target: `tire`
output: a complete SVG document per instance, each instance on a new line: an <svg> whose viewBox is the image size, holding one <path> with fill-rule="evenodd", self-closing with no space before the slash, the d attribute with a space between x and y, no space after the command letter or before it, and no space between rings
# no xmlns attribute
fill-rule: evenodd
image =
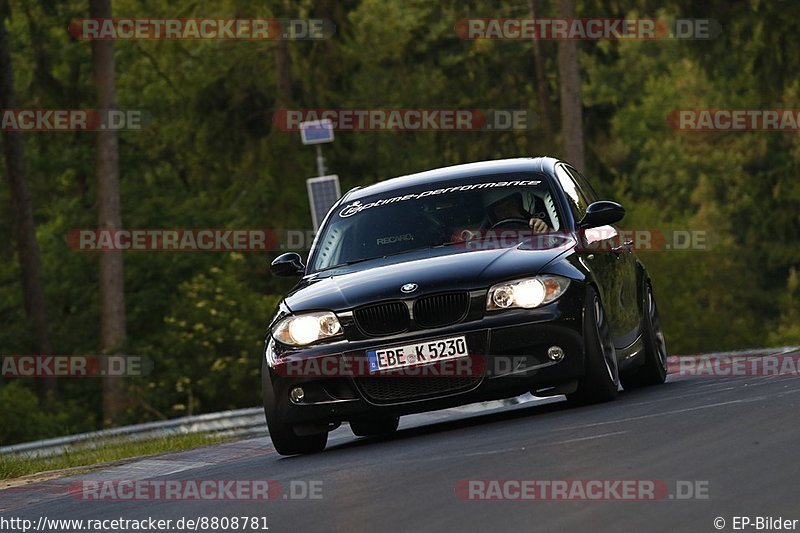
<svg viewBox="0 0 800 533"><path fill-rule="evenodd" d="M279 413L278 403L265 362L262 366L262 391L266 421L274 448L281 455L292 455L318 453L325 449L329 434L326 432L309 435L297 435L291 424L287 423Z"/></svg>
<svg viewBox="0 0 800 533"><path fill-rule="evenodd" d="M649 281L645 283L643 311L645 325L644 338L644 363L632 373L621 377L623 387L627 390L661 384L666 381L667 371L667 359L668 355L656 303L651 285Z"/></svg>
<svg viewBox="0 0 800 533"><path fill-rule="evenodd" d="M350 426L352 431L356 436L369 437L394 434L399 426L399 417L394 417L359 419L350 420Z"/></svg>
<svg viewBox="0 0 800 533"><path fill-rule="evenodd" d="M567 395L568 401L579 404L589 404L609 401L614 399L618 393L619 377L617 360L610 329L602 303L594 288L590 287L587 292L586 302L584 308L584 323L583 328L585 363L585 375L579 379L577 390L573 393Z"/></svg>

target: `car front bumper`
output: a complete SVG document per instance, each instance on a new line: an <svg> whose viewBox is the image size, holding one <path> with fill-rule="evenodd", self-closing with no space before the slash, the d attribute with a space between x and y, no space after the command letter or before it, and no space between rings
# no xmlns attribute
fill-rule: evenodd
<svg viewBox="0 0 800 533"><path fill-rule="evenodd" d="M283 351L271 337L266 341L262 380L265 402L274 403L278 415L287 423L298 425L329 425L356 418L394 416L434 410L488 400L512 397L533 390L561 385L579 379L584 373L583 321L584 284L574 281L558 300L541 308L505 310L485 314L480 318L441 328L416 331L388 337L339 341L296 350ZM431 366L432 372L397 377L375 376L367 371L365 351L463 335L466 339L470 357L467 365L455 365L439 373ZM548 348L559 346L565 352L562 359L555 361L548 357ZM297 387L303 388L303 401L291 400L290 392Z"/></svg>

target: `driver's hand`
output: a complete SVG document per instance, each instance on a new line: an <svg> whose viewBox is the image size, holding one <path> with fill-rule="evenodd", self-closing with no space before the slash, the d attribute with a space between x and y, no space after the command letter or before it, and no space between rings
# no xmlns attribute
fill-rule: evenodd
<svg viewBox="0 0 800 533"><path fill-rule="evenodd" d="M529 224L530 227L537 233L543 233L548 231L548 227L546 223L542 220L538 218L531 218Z"/></svg>

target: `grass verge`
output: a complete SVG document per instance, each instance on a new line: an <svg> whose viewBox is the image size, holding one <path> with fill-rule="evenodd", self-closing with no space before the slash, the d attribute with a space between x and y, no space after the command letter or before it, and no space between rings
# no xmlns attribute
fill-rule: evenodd
<svg viewBox="0 0 800 533"><path fill-rule="evenodd" d="M136 442L99 443L96 447L73 450L57 456L40 458L14 455L0 455L0 480L10 479L37 473L85 466L87 467L109 462L167 452L173 452L186 450L229 440L225 437L211 437L203 435L193 435L189 434L164 437Z"/></svg>

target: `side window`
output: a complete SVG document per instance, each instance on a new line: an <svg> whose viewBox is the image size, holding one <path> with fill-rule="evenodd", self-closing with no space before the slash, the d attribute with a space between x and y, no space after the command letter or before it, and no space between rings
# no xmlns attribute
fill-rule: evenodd
<svg viewBox="0 0 800 533"><path fill-rule="evenodd" d="M567 197L568 203L574 219L576 223L584 217L586 210L589 203L583 192L578 186L576 181L563 165L556 165L555 173L558 180Z"/></svg>
<svg viewBox="0 0 800 533"><path fill-rule="evenodd" d="M569 172L573 179L577 184L579 189L587 200L592 203L600 199L595 190L582 174L573 168L567 166L566 169Z"/></svg>

